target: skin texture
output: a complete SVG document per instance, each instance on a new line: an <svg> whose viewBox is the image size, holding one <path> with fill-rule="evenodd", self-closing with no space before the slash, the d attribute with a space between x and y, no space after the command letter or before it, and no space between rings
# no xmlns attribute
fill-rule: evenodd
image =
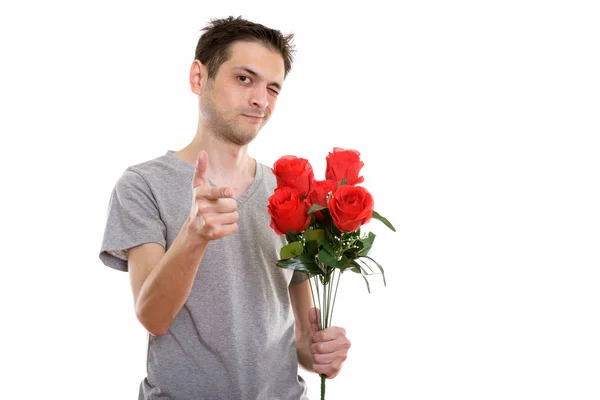
<svg viewBox="0 0 600 400"><path fill-rule="evenodd" d="M189 215L169 250L155 243L145 244L128 250L130 279L136 316L152 335L164 335L189 295L197 270L209 242L237 233L237 203L233 198L243 193L252 181L256 170L256 161L248 155L248 145L268 121L273 113L284 82L284 61L280 54L257 42L236 42L231 45L231 55L219 68L214 78L209 80L206 67L199 60L194 60L190 68L189 79L190 90L199 98L199 116L196 134L187 146L176 152L175 156L196 168L192 182L193 200ZM307 281L289 288L296 324L296 341L299 363L303 368L332 378L338 375L347 356L350 343L343 328L333 327L318 331L309 285ZM209 179L218 187L209 186Z"/></svg>

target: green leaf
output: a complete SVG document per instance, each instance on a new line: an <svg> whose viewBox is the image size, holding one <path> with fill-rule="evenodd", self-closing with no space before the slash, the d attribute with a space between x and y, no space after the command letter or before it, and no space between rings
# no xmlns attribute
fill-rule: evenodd
<svg viewBox="0 0 600 400"><path fill-rule="evenodd" d="M347 249L349 250L345 250L342 255L346 257L348 260L352 260L357 258L359 257L358 250L354 249Z"/></svg>
<svg viewBox="0 0 600 400"><path fill-rule="evenodd" d="M319 250L319 246L318 242L314 241L306 241L304 245L304 254L309 256L316 257L317 254Z"/></svg>
<svg viewBox="0 0 600 400"><path fill-rule="evenodd" d="M313 258L304 254L296 257L277 261L276 265L281 268L295 270L316 275L322 275L323 271L319 267Z"/></svg>
<svg viewBox="0 0 600 400"><path fill-rule="evenodd" d="M382 275L384 286L387 286L386 283L385 275L383 267L376 261L372 258L368 256L363 256L363 258L366 258L372 261L380 270Z"/></svg>
<svg viewBox="0 0 600 400"><path fill-rule="evenodd" d="M319 241L319 243L323 248L325 250L332 256L335 257L335 251L329 244L326 240L321 240L323 241Z"/></svg>
<svg viewBox="0 0 600 400"><path fill-rule="evenodd" d="M365 247L371 247L374 241L376 236L374 233L370 232L369 232L367 236L361 239Z"/></svg>
<svg viewBox="0 0 600 400"><path fill-rule="evenodd" d="M308 241L317 241L324 240L325 238L325 233L323 229L317 229L313 230L306 230L304 233L304 238Z"/></svg>
<svg viewBox="0 0 600 400"><path fill-rule="evenodd" d="M350 264L352 264L354 266L351 270L354 272L359 273L363 278L367 286L368 292L371 293L370 290L370 286L368 281L365 275L363 274L363 270L361 266L355 261L351 261Z"/></svg>
<svg viewBox="0 0 600 400"><path fill-rule="evenodd" d="M316 211L322 210L328 207L322 206L318 204L312 204L307 213L310 214L314 213Z"/></svg>
<svg viewBox="0 0 600 400"><path fill-rule="evenodd" d="M367 256L367 255L371 249L376 236L373 232L369 232L367 237L361 239L361 242L363 246L361 250L358 252L358 256Z"/></svg>
<svg viewBox="0 0 600 400"><path fill-rule="evenodd" d="M347 258L348 261L347 261L346 265L338 267L337 267L342 273L346 271L348 269L352 270L354 268L352 264L351 265L352 261L350 258ZM356 272L358 271L353 271Z"/></svg>
<svg viewBox="0 0 600 400"><path fill-rule="evenodd" d="M292 258L298 256L303 253L303 246L301 242L300 241L297 241L290 243L282 247L280 251L280 259L287 259Z"/></svg>
<svg viewBox="0 0 600 400"><path fill-rule="evenodd" d="M390 229L395 232L396 232L396 230L390 222L385 218L373 210L372 217L372 218L376 219L380 221Z"/></svg>
<svg viewBox="0 0 600 400"><path fill-rule="evenodd" d="M339 260L324 249L318 253L318 259L323 263L329 266L337 268L344 267L348 266L349 260L345 257L343 257Z"/></svg>
<svg viewBox="0 0 600 400"><path fill-rule="evenodd" d="M288 232L286 235L286 239L288 243L293 243L291 242L299 241L299 234L296 232L288 231Z"/></svg>

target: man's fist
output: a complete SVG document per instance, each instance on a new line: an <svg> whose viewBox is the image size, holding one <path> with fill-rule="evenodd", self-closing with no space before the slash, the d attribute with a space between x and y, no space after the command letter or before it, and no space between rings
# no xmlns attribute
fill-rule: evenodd
<svg viewBox="0 0 600 400"><path fill-rule="evenodd" d="M208 160L208 156L205 151L201 151L198 156L196 163L196 167L192 183L192 191L193 195L192 206L190 214L190 226L193 232L205 241L215 240L236 233L238 229L237 221L239 217L236 200L232 198L232 192L230 188L224 187L211 187L207 178L206 169Z"/></svg>
<svg viewBox="0 0 600 400"><path fill-rule="evenodd" d="M309 312L310 330L309 344L313 360L313 369L316 373L324 375L328 378L333 378L338 375L347 356L351 344L343 327L329 327L319 331L317 321L320 320L320 310L316 308L311 308Z"/></svg>

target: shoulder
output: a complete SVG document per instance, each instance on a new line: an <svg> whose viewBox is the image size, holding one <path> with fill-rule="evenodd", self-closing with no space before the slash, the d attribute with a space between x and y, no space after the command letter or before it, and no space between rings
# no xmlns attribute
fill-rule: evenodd
<svg viewBox="0 0 600 400"><path fill-rule="evenodd" d="M167 153L138 163L133 164L125 168L117 182L117 186L132 186L151 188L162 185L163 183L174 180L181 176L185 179L189 173L182 165L174 160Z"/></svg>
<svg viewBox="0 0 600 400"><path fill-rule="evenodd" d="M149 187L148 180L154 173L157 167L157 159L153 159L128 166L123 170L116 183L116 188L119 189L136 188L141 189Z"/></svg>
<svg viewBox="0 0 600 400"><path fill-rule="evenodd" d="M162 155L151 159L131 165L125 169L125 172L138 174L140 176L147 179L158 174L169 173L174 167L172 163L166 155Z"/></svg>

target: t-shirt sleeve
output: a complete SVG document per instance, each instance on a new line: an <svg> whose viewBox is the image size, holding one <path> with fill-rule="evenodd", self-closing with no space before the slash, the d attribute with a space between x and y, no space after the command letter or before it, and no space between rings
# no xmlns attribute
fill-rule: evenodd
<svg viewBox="0 0 600 400"><path fill-rule="evenodd" d="M308 279L308 274L305 273L301 271L298 271L294 270L291 280L289 285L292 286L300 283Z"/></svg>
<svg viewBox="0 0 600 400"><path fill-rule="evenodd" d="M121 271L128 271L126 250L145 243L157 243L166 246L166 227L160 216L158 204L146 180L138 172L128 169L123 172L114 187L110 198L107 212L106 223L99 256L100 259L105 265Z"/></svg>

